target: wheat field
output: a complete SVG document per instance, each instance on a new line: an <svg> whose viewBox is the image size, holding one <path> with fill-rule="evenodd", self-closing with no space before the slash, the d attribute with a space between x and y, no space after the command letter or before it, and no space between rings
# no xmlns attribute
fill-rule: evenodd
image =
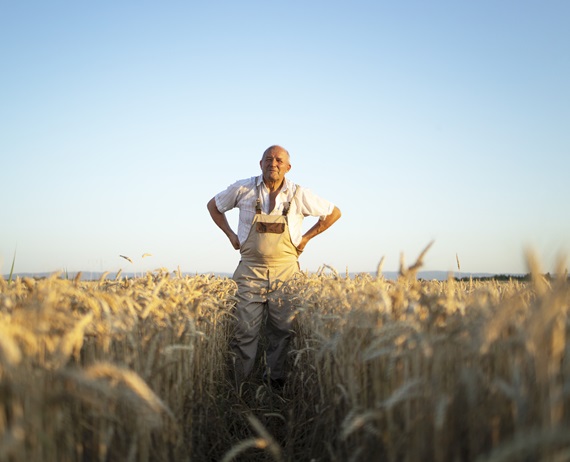
<svg viewBox="0 0 570 462"><path fill-rule="evenodd" d="M0 280L0 461L222 461L241 460L278 461L570 461L570 352L568 311L570 303L570 285L561 265L558 280L544 278L535 258L528 256L531 281L420 281L415 277L421 258L395 282L365 273L351 278L326 267L315 274L304 273L283 288L284 296L293 297L296 308L295 335L289 359L289 378L282 392L276 392L261 382L262 355L251 381L237 391L230 381L228 349L236 287L231 279L209 275L186 276L161 269L137 278L104 277L97 281L67 280L58 274L46 279Z"/></svg>

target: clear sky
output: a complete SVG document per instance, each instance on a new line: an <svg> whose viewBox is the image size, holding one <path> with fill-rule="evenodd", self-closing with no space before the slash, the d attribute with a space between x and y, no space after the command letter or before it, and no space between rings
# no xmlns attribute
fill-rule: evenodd
<svg viewBox="0 0 570 462"><path fill-rule="evenodd" d="M260 174L259 160L266 147L279 143L291 152L292 168L288 177L336 204L344 214L339 222L309 243L300 261L302 269L315 270L324 264L343 271L374 271L384 255L384 270L397 270L401 252L411 264L430 241L435 241L425 260L425 270L456 270L456 253L465 272L526 273L524 250L533 247L546 271L554 271L557 256L570 252L570 2L564 0L248 1L143 1L1 0L0 15L0 274L8 274L16 251L15 272L72 271L145 271L157 268L195 272L232 272L240 257L207 214L206 201L235 180ZM238 215L230 211L229 220L236 228ZM118 255L132 257L132 265Z"/></svg>

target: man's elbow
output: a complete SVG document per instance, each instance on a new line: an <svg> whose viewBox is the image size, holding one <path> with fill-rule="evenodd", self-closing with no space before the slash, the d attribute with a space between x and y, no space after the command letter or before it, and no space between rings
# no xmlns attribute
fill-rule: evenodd
<svg viewBox="0 0 570 462"><path fill-rule="evenodd" d="M333 216L335 221L339 219L342 215L342 214L339 208L335 206L332 213Z"/></svg>
<svg viewBox="0 0 570 462"><path fill-rule="evenodd" d="M333 209L333 210L325 219L327 223L329 223L328 227L338 220L341 216L341 211L335 205Z"/></svg>
<svg viewBox="0 0 570 462"><path fill-rule="evenodd" d="M218 216L222 214L221 213L217 207L216 203L215 198L212 198L207 204L207 208L210 214L213 218Z"/></svg>

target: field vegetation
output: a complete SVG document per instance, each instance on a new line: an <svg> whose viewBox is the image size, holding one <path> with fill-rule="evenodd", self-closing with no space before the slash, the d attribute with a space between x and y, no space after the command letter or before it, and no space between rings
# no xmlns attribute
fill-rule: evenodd
<svg viewBox="0 0 570 462"><path fill-rule="evenodd" d="M327 267L315 274L305 274L283 288L284 295L293 297L297 308L296 333L290 357L290 375L283 391L276 391L261 383L261 362L250 382L237 391L230 380L228 347L236 287L231 279L206 275L186 276L161 270L136 278L102 278L98 281L67 280L57 275L41 280L30 279L0 280L0 461L228 461L232 460L289 461L570 461L570 358L569 325L570 287L561 265L557 278L545 278L533 256L529 256L530 281L418 281L415 274L422 261L402 270L397 282L366 274L348 278Z"/></svg>

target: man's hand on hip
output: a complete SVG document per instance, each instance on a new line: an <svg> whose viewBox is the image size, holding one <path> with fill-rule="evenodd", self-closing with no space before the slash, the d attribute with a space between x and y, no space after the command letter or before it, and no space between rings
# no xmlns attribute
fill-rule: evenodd
<svg viewBox="0 0 570 462"><path fill-rule="evenodd" d="M239 250L240 248L240 243L237 234L232 232L232 233L228 235L228 237L231 243L235 250Z"/></svg>
<svg viewBox="0 0 570 462"><path fill-rule="evenodd" d="M304 249L309 240L309 238L305 236L303 236L300 243L296 247L299 252L302 252Z"/></svg>

